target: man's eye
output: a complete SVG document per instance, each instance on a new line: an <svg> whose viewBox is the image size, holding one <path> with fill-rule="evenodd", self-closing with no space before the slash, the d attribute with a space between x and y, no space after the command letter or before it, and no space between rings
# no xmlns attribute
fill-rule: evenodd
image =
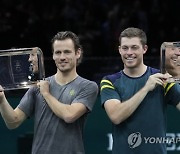
<svg viewBox="0 0 180 154"><path fill-rule="evenodd" d="M122 47L122 49L126 51L127 49L128 51L128 47Z"/></svg>
<svg viewBox="0 0 180 154"><path fill-rule="evenodd" d="M66 54L70 54L72 52L69 50L65 50L64 53Z"/></svg>
<svg viewBox="0 0 180 154"><path fill-rule="evenodd" d="M55 54L60 54L62 52L58 51L55 51Z"/></svg>
<svg viewBox="0 0 180 154"><path fill-rule="evenodd" d="M134 46L133 45L132 50L136 50L140 47L137 46Z"/></svg>

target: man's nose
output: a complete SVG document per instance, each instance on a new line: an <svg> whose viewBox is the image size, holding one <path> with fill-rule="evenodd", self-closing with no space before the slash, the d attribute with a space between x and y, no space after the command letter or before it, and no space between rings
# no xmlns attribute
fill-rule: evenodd
<svg viewBox="0 0 180 154"><path fill-rule="evenodd" d="M175 50L175 54L178 56L180 56L180 48L178 48Z"/></svg>
<svg viewBox="0 0 180 154"><path fill-rule="evenodd" d="M127 54L132 54L132 49L130 48L127 49Z"/></svg>
<svg viewBox="0 0 180 154"><path fill-rule="evenodd" d="M65 54L63 53L61 53L59 58L62 60L66 59L65 58Z"/></svg>

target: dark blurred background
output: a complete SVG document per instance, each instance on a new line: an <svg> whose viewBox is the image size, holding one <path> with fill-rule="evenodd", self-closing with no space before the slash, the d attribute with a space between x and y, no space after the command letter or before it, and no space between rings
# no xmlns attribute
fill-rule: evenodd
<svg viewBox="0 0 180 154"><path fill-rule="evenodd" d="M160 51L159 51L161 43L165 41L178 41L180 33L179 27L180 19L178 16L179 12L180 1L176 0L95 0L17 0L0 0L0 49L4 49L26 47L33 47L37 46L41 48L44 53L46 73L47 76L52 74L56 71L52 61L51 43L50 42L52 38L58 31L69 30L73 31L80 37L84 50L84 64L81 64L79 68L79 74L83 75L83 76L93 80L99 80L100 74L112 72L121 69L120 59L118 52L118 38L121 31L130 26L138 27L143 29L147 33L149 50L146 55L146 63L155 67L159 67L159 57Z"/></svg>

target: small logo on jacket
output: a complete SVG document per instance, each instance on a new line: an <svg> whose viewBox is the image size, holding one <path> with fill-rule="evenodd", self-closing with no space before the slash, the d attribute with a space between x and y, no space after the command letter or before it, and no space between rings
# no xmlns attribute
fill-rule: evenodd
<svg viewBox="0 0 180 154"><path fill-rule="evenodd" d="M69 93L72 97L73 96L75 95L75 92L72 88Z"/></svg>

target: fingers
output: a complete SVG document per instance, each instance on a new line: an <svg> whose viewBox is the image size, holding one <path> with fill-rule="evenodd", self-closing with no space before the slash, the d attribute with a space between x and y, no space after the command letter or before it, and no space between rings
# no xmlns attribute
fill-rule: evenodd
<svg viewBox="0 0 180 154"><path fill-rule="evenodd" d="M163 85L164 83L165 82L161 79L158 79L157 77L156 83L160 85Z"/></svg>
<svg viewBox="0 0 180 154"><path fill-rule="evenodd" d="M163 74L161 73L155 73L157 74L152 75L153 77L163 80L161 81L166 81L168 79L172 77L173 76L168 73Z"/></svg>
<svg viewBox="0 0 180 154"><path fill-rule="evenodd" d="M42 85L43 80L38 80L37 85L37 87L40 87L41 83Z"/></svg>
<svg viewBox="0 0 180 154"><path fill-rule="evenodd" d="M41 81L37 82L37 86L38 88L43 87L41 88L49 86L49 82L45 80L39 80Z"/></svg>
<svg viewBox="0 0 180 154"><path fill-rule="evenodd" d="M40 90L40 84L41 84L39 80L37 83L37 86Z"/></svg>
<svg viewBox="0 0 180 154"><path fill-rule="evenodd" d="M157 85L162 85L163 87L165 75L160 73L156 73L156 74L151 75L148 80L146 85L149 87L150 91L154 89Z"/></svg>
<svg viewBox="0 0 180 154"><path fill-rule="evenodd" d="M166 74L158 73L151 75L157 78L166 78L168 76L166 72Z"/></svg>

